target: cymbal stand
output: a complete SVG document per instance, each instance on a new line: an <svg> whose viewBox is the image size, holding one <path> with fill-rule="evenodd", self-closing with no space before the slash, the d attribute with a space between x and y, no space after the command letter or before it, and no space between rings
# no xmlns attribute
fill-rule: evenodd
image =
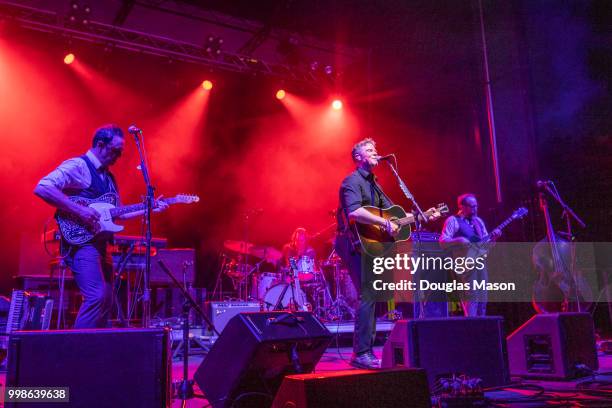
<svg viewBox="0 0 612 408"><path fill-rule="evenodd" d="M241 271L240 271L243 277L242 281L238 284L238 298L245 301L248 300L249 292L248 276L251 273L247 270L249 265L249 254L250 248L248 247L249 243L249 224L253 218L261 214L262 210L258 208L256 209L249 209L243 213L244 228L243 233L243 239L242 244L244 247L242 252L245 256L244 263L240 265Z"/></svg>
<svg viewBox="0 0 612 408"><path fill-rule="evenodd" d="M217 276L215 284L212 295L210 299L214 300L216 294L219 294L217 301L222 301L223 291L223 282L222 284L223 276L227 263L227 256L222 252L218 255L221 259L221 264Z"/></svg>
<svg viewBox="0 0 612 408"><path fill-rule="evenodd" d="M338 320L343 321L344 311L350 315L350 319L355 319L355 309L349 305L344 297L341 292L340 286L341 280L341 264L335 261L334 266L335 296L335 299L330 308L329 314L331 315L331 320ZM336 252L334 248L328 258L329 261Z"/></svg>

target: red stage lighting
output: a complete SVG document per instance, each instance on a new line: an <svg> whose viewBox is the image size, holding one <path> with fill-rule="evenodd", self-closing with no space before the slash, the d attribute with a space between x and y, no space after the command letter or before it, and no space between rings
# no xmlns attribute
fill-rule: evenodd
<svg viewBox="0 0 612 408"><path fill-rule="evenodd" d="M285 98L286 94L285 90L281 89L276 92L276 98L279 100L281 100Z"/></svg>
<svg viewBox="0 0 612 408"><path fill-rule="evenodd" d="M204 80L202 83L202 87L206 90L211 90L213 86L213 83L209 80Z"/></svg>
<svg viewBox="0 0 612 408"><path fill-rule="evenodd" d="M64 63L68 65L72 64L75 60L75 55L72 53L68 53L64 58Z"/></svg>
<svg viewBox="0 0 612 408"><path fill-rule="evenodd" d="M338 110L342 109L343 105L342 101L338 99L334 99L336 100L333 100L332 105L331 105L334 110Z"/></svg>

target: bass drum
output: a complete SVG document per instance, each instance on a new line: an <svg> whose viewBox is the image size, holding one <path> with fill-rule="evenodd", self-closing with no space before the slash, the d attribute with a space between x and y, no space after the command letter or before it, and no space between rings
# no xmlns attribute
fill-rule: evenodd
<svg viewBox="0 0 612 408"><path fill-rule="evenodd" d="M261 301L263 300L267 291L272 287L280 282L281 278L281 274L266 272L261 273L252 275L251 298Z"/></svg>
<svg viewBox="0 0 612 408"><path fill-rule="evenodd" d="M264 309L268 311L274 310L275 305L278 303L282 294L282 299L280 299L280 304L283 309L287 309L290 303L292 295L291 285L285 283L281 283L270 288L266 293L264 299ZM295 301L298 305L298 309L302 309L302 306L306 304L306 297L304 291L295 289Z"/></svg>

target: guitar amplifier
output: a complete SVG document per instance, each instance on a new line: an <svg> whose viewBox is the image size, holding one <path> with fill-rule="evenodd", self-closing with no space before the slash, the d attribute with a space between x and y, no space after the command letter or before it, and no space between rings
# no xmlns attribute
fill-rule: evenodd
<svg viewBox="0 0 612 408"><path fill-rule="evenodd" d="M158 262L162 260L173 274L176 279L181 283L185 280L189 285L193 285L194 281L195 261L195 250L191 248L183 248L179 249L158 249L156 255L151 260L151 273L150 280L152 284L165 284L173 286L173 282L169 276L163 271Z"/></svg>
<svg viewBox="0 0 612 408"><path fill-rule="evenodd" d="M207 313L218 332L221 333L231 318L240 313L247 312L258 312L263 311L262 304L259 302L245 302L241 301L221 302L210 301L212 302L206 302L206 309Z"/></svg>

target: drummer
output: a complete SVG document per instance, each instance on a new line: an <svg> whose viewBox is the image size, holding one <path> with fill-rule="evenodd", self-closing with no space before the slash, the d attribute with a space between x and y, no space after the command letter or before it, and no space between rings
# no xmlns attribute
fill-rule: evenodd
<svg viewBox="0 0 612 408"><path fill-rule="evenodd" d="M304 256L314 260L317 254L311 245L310 247L308 234L306 229L302 227L297 227L291 236L291 240L283 246L282 250L281 267L285 268L289 268L289 259L294 258L299 259Z"/></svg>

